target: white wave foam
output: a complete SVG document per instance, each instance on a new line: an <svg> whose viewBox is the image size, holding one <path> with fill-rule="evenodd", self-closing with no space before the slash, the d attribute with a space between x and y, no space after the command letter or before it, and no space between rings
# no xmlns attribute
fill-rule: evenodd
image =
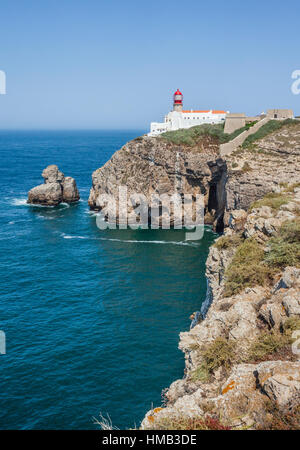
<svg viewBox="0 0 300 450"><path fill-rule="evenodd" d="M11 204L15 206L22 206L27 205L25 206L29 205L27 203L27 198L15 198L11 200Z"/></svg>
<svg viewBox="0 0 300 450"><path fill-rule="evenodd" d="M10 199L10 204L16 206L24 206L38 208L53 208L56 206L52 206L37 204L31 204L27 203L27 198L12 198L14 199Z"/></svg>
<svg viewBox="0 0 300 450"><path fill-rule="evenodd" d="M61 236L65 239L84 239L99 240L116 242L127 243L149 244L164 245L174 245L194 247L199 245L200 244L194 242L194 243L182 241L176 241L148 240L132 240L128 239L106 238L102 237L96 238L86 236L70 235L63 234L62 232Z"/></svg>
<svg viewBox="0 0 300 450"><path fill-rule="evenodd" d="M79 236L65 235L65 233L62 237L65 239L91 239L91 238L83 236Z"/></svg>

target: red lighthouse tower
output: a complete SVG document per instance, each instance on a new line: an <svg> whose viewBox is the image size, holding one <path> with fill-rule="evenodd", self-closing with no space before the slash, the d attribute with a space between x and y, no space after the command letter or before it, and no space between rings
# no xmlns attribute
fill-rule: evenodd
<svg viewBox="0 0 300 450"><path fill-rule="evenodd" d="M183 107L183 96L179 89L176 89L178 90L174 93L173 100L173 111L181 112Z"/></svg>

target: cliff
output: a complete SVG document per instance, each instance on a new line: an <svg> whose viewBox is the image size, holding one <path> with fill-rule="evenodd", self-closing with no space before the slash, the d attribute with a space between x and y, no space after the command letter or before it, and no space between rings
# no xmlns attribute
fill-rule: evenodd
<svg viewBox="0 0 300 450"><path fill-rule="evenodd" d="M256 429L299 428L300 418L300 360L295 341L300 333L300 188L292 186L288 191L284 187L271 206L267 206L271 197L266 198L250 211L235 211L230 225L210 249L206 272L213 300L205 319L188 332L181 333L179 347L185 354L186 367L184 378L173 383L165 394L165 408L149 411L142 423L142 429L167 429L198 426L207 428L212 420L215 428L227 427L235 429Z"/></svg>
<svg viewBox="0 0 300 450"><path fill-rule="evenodd" d="M245 143L233 152L221 158L219 152L220 140L210 134L193 141L173 142L167 139L142 137L128 143L103 167L94 172L89 204L92 209L98 209L97 196L102 192L116 194L118 186L123 183L133 192L141 192L148 197L153 192L173 194L174 188L181 193L202 193L205 197L205 219L225 235L218 238L210 250L206 265L208 288L207 298L211 303L206 317L188 332L181 333L179 347L185 354L185 371L183 379L175 381L166 392L163 404L149 411L141 424L141 429L299 429L300 417L300 365L298 348L300 329L300 122L294 121L288 124L279 124L274 131L271 125L265 125Z"/></svg>
<svg viewBox="0 0 300 450"><path fill-rule="evenodd" d="M184 194L203 194L205 205L205 223L213 225L215 230L222 231L228 224L230 212L236 209L247 209L253 201L257 200L267 193L278 190L283 183L297 182L300 178L299 156L300 152L300 121L291 121L275 132L269 133L263 138L247 145L224 157L220 157L220 144L236 135L225 135L218 125L206 127L202 126L186 130L166 133L166 137L139 137L128 143L113 155L105 165L94 172L92 176L92 186L89 198L89 205L92 210L101 210L97 197L102 194L108 194L117 199L119 186L127 186L129 196L133 193L142 193L150 203L151 193L171 195L175 193ZM259 130L262 135L271 130L272 126L266 124ZM133 206L128 206L128 212L132 212Z"/></svg>
<svg viewBox="0 0 300 450"><path fill-rule="evenodd" d="M212 137L207 136L195 145L177 145L158 137L153 138L145 136L136 139L128 143L113 155L111 159L101 168L95 171L92 176L92 186L89 198L89 207L94 210L100 209L97 199L99 195L106 193L112 195L117 199L119 186L126 186L128 190L128 196L134 193L142 193L150 203L151 194L155 193L159 195L166 194L171 195L175 193L184 194L203 194L205 198L206 212L206 223L214 224L217 229L222 227L225 204L224 187L227 175L227 166L225 161L218 157L218 141ZM132 212L129 207L128 212Z"/></svg>

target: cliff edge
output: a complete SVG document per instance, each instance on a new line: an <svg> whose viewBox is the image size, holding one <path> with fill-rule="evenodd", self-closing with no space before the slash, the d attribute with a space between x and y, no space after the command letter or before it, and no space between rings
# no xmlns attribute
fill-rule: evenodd
<svg viewBox="0 0 300 450"><path fill-rule="evenodd" d="M148 412L141 424L141 429L298 429L300 425L300 362L299 358L300 312L300 121L269 121L233 152L221 158L219 150L220 144L229 141L219 128L195 128L156 138L142 137L129 142L102 167L94 172L89 201L90 209L101 210L96 200L100 193L117 195L118 185L125 184L130 192L141 192L148 198L152 192L172 194L176 191L180 193L203 194L205 199L205 222L224 232L210 249L206 265L208 285L207 300L210 304L206 317L188 332L181 333L179 347L185 353L185 371L183 379L175 381L164 393L164 403Z"/></svg>

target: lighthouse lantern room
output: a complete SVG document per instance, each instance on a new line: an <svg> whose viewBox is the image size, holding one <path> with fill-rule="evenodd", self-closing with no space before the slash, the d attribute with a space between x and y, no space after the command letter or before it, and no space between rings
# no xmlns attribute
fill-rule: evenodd
<svg viewBox="0 0 300 450"><path fill-rule="evenodd" d="M173 111L175 111L182 112L183 104L183 96L179 89L177 89L173 96Z"/></svg>

